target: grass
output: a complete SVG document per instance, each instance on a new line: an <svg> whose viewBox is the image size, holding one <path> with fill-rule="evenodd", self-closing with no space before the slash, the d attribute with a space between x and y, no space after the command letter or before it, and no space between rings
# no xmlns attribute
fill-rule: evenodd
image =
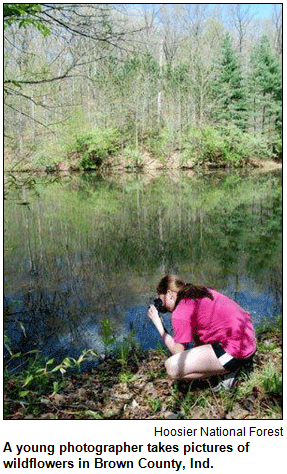
<svg viewBox="0 0 287 474"><path fill-rule="evenodd" d="M168 352L160 348L144 353L137 346L132 335L126 336L114 353L114 357L109 357L89 372L80 372L81 361L94 356L88 350L76 360L68 358L56 365L51 360L43 360L35 354L26 355L28 363L20 374L10 373L6 368L4 378L5 388L4 411L4 419L282 419L282 320L278 320L276 324L270 325L265 324L257 329L258 349L255 357L253 370L249 373L243 370L239 376L236 387L228 391L215 392L214 388L218 381L216 378L198 381L173 381L167 377L164 364ZM115 341L110 336L109 327L105 327L107 344ZM10 353L12 359L16 357L22 360L24 355ZM70 368L77 369L71 372ZM9 348L7 339L5 343Z"/></svg>

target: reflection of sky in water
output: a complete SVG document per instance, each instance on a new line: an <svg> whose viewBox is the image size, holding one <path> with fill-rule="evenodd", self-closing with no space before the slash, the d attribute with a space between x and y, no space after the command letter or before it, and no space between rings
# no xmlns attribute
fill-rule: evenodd
<svg viewBox="0 0 287 474"><path fill-rule="evenodd" d="M282 312L282 305L270 294L250 292L246 291L236 292L232 286L230 286L221 291L247 310L251 316L255 326L260 323L264 322L264 319L267 318L272 321ZM127 310L126 322L126 326L132 326L135 331L135 336L145 349L157 347L162 341L152 322L147 317L147 306L138 306L136 307L132 307ZM163 322L167 330L171 333L170 313L162 315Z"/></svg>
<svg viewBox="0 0 287 474"><path fill-rule="evenodd" d="M112 186L110 181L94 180L85 183L82 179L44 185L39 197L27 192L27 197L31 202L31 209L6 201L7 224L5 238L8 250L5 255L5 329L11 341L10 346L14 352L40 349L45 356L60 359L69 356L77 358L84 349L93 349L99 353L103 353L104 345L101 336L101 319L108 319L118 341L122 341L131 331L145 350L163 343L153 324L147 317L147 310L152 297L151 281L156 286L155 280L172 267L174 272L192 274L201 281L204 276L218 288L248 310L256 325L265 318L272 319L282 312L279 294L281 290L280 271L280 228L278 192L281 176L276 176L241 178L236 174L234 193L230 198L231 184L233 189L235 175L222 177L213 173L207 177L192 179L182 175L178 181L165 176L147 186L144 181L135 177L128 183ZM265 237L269 235L275 246L265 249ZM170 331L170 313L162 316L166 326ZM257 232L250 234L250 226L258 225ZM210 212L209 201L215 206L215 212ZM225 251L230 242L230 251ZM240 251L245 246L247 253ZM113 214L114 203L117 213ZM121 202L124 212L120 212Z"/></svg>
<svg viewBox="0 0 287 474"><path fill-rule="evenodd" d="M228 296L235 301L249 312L255 325L264 322L265 318L268 318L268 320L273 321L282 311L282 306L281 302L277 300L272 294L268 293L258 293L250 291L236 291L232 285L230 285L222 291Z"/></svg>
<svg viewBox="0 0 287 474"><path fill-rule="evenodd" d="M162 344L162 341L153 323L148 319L147 314L148 306L143 305L139 306L133 307L128 308L126 316L126 327L134 330L136 339L139 341L144 349L152 348L156 348L160 344ZM167 314L162 315L162 319L165 326L168 331L171 332L170 317L170 313L165 313Z"/></svg>
<svg viewBox="0 0 287 474"><path fill-rule="evenodd" d="M13 351L21 350L22 352L33 349L40 349L44 356L60 360L67 356L78 358L83 349L93 349L99 354L103 353L105 349L100 333L100 327L99 320L109 318L109 314L87 314L80 319L77 327L65 313L65 308L53 308L53 302L47 297L46 303L50 310L46 313L38 308L37 313L27 310L24 302L19 298L6 299L6 305L13 309L14 315L5 327L10 340L10 346ZM122 341L126 335L131 332L144 350L153 349L160 345L164 345L152 322L147 317L149 302L148 297L146 304L142 304L145 298L141 298L141 302L135 301L132 305L128 303L123 308L122 304L113 306L113 318L111 318L111 326L115 333L118 341ZM231 284L220 290L247 310L251 315L255 325L263 322L265 318L273 321L282 311L281 303L270 293L258 293L250 291L235 291L235 287ZM169 333L171 332L170 313L162 314L163 323ZM50 323L54 313L61 317L64 326L54 326ZM74 307L75 311L81 312L80 308Z"/></svg>

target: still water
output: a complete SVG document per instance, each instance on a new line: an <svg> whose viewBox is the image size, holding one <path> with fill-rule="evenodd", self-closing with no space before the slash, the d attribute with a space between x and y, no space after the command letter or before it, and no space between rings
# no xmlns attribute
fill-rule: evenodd
<svg viewBox="0 0 287 474"><path fill-rule="evenodd" d="M282 189L281 174L211 173L197 176L182 172L153 176L146 174L131 174L102 177L93 173L60 177L37 177L32 180L21 177L22 187L11 178L5 203L4 236L5 240L4 299L5 329L10 339L10 347L14 350L40 349L45 356L60 359L68 355L75 358L84 349L93 349L101 353L104 347L101 335L101 321L108 319L119 341L132 329L144 349L156 347L161 341L151 322L146 317L147 307L155 296L155 288L160 278L168 272L178 273L187 281L210 286L230 296L249 311L256 325L266 318L272 319L282 312ZM170 316L164 316L167 327Z"/></svg>

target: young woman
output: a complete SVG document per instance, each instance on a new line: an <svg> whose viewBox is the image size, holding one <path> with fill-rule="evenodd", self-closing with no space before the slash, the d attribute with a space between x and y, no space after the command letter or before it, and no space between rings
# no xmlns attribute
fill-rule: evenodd
<svg viewBox="0 0 287 474"><path fill-rule="evenodd" d="M227 374L235 371L251 360L256 350L256 342L253 324L248 313L236 303L222 294L209 288L187 284L177 275L168 274L159 282L157 290L163 309L172 312L171 319L174 337L168 334L165 330L155 306L151 305L148 311L148 317L151 319L172 355L166 362L167 373L174 379L195 379L217 375ZM187 344L193 342L197 345L191 349L187 349ZM224 386L228 389L228 382Z"/></svg>

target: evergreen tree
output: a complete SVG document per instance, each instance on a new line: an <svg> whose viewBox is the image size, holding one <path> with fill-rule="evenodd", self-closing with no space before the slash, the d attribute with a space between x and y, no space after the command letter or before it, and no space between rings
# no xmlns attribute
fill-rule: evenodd
<svg viewBox="0 0 287 474"><path fill-rule="evenodd" d="M238 60L233 49L230 35L228 33L223 37L221 52L221 58L219 64L217 76L212 86L212 96L214 101L214 105L212 115L212 119L218 121L222 124L234 124L242 129L246 129L247 118L246 95L246 89L244 85Z"/></svg>
<svg viewBox="0 0 287 474"><path fill-rule="evenodd" d="M252 96L253 112L253 126L254 130L260 129L264 132L269 133L274 127L281 135L282 117L282 71L280 63L275 53L272 49L268 38L264 36L254 51L251 57L251 65L252 71L250 77L250 92Z"/></svg>

